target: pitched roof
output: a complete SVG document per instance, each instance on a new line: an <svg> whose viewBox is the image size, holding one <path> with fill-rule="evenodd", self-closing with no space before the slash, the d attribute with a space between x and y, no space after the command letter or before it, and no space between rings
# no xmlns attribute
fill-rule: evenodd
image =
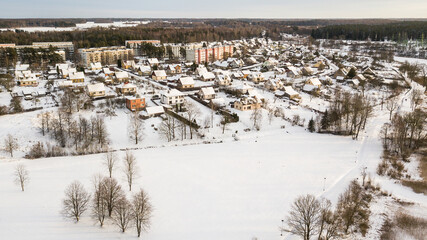
<svg viewBox="0 0 427 240"><path fill-rule="evenodd" d="M214 91L213 87L204 87L206 88L201 88L202 94L205 95L215 95L215 89Z"/></svg>
<svg viewBox="0 0 427 240"><path fill-rule="evenodd" d="M94 84L88 84L87 86L88 92L96 92L105 91L105 87L103 83L98 83Z"/></svg>
<svg viewBox="0 0 427 240"><path fill-rule="evenodd" d="M195 83L193 78L191 77L182 77L178 80L180 81L182 85L193 85Z"/></svg>

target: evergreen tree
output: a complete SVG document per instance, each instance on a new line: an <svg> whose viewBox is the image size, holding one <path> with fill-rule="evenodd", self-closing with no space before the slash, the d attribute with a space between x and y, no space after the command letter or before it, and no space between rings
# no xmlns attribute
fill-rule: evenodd
<svg viewBox="0 0 427 240"><path fill-rule="evenodd" d="M310 132L314 132L315 130L315 123L312 117L308 123L308 129Z"/></svg>
<svg viewBox="0 0 427 240"><path fill-rule="evenodd" d="M328 129L330 125L329 120L328 112L327 109L322 117L321 122L321 128L322 130L326 130Z"/></svg>

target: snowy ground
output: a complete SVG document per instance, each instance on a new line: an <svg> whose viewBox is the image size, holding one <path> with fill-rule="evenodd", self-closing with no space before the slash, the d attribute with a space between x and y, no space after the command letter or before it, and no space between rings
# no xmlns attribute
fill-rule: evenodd
<svg viewBox="0 0 427 240"><path fill-rule="evenodd" d="M155 210L151 232L147 234L147 239L163 239L167 238L182 239L250 239L254 237L261 239L278 239L280 234L278 227L286 213L292 200L299 194L311 193L320 194L323 188L323 180L326 176L326 188L332 187L334 183L355 166L355 153L360 144L348 138L308 133L301 128L288 128L288 133L284 131L269 131L237 142L229 140L222 144L200 145L180 147L167 147L159 149L147 149L135 151L141 172L137 186L142 187L150 193ZM89 218L85 217L81 223L75 224L63 219L59 213L65 186L75 179L81 180L89 189L92 175L101 172L106 172L102 167L102 154L77 157L67 157L33 160L16 160L3 159L1 163L0 188L4 197L0 199L0 238L5 239L76 239L105 239L132 238L134 233L120 235L114 227L102 230L95 226ZM26 165L31 175L31 181L26 192L22 193L13 183L12 174L14 166L19 162ZM116 176L124 186L123 174L118 171Z"/></svg>

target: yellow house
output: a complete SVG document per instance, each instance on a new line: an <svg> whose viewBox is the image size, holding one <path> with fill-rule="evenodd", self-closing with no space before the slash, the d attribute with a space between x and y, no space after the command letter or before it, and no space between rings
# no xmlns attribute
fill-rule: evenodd
<svg viewBox="0 0 427 240"><path fill-rule="evenodd" d="M78 72L70 74L69 79L74 83L83 83L84 81L85 76L83 72Z"/></svg>

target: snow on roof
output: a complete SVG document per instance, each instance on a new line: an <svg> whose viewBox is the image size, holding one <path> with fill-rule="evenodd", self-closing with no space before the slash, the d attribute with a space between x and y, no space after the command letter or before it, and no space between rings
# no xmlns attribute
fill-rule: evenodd
<svg viewBox="0 0 427 240"><path fill-rule="evenodd" d="M103 68L103 71L105 74L109 74L114 73L108 68Z"/></svg>
<svg viewBox="0 0 427 240"><path fill-rule="evenodd" d="M223 106L227 105L226 104L224 98L214 98L216 99L211 99L212 103L216 105Z"/></svg>
<svg viewBox="0 0 427 240"><path fill-rule="evenodd" d="M191 85L195 83L193 78L191 77L182 77L178 80L180 81L182 85Z"/></svg>
<svg viewBox="0 0 427 240"><path fill-rule="evenodd" d="M129 78L129 76L127 72L121 71L119 72L115 72L115 74L116 78L121 79L125 78Z"/></svg>
<svg viewBox="0 0 427 240"><path fill-rule="evenodd" d="M91 68L101 68L102 66L100 62L94 62L96 63L92 63L90 64Z"/></svg>
<svg viewBox="0 0 427 240"><path fill-rule="evenodd" d="M146 111L148 115L152 115L165 113L164 112L164 110L163 106L154 106L152 107L146 107Z"/></svg>
<svg viewBox="0 0 427 240"><path fill-rule="evenodd" d="M149 64L159 64L159 62L157 58L149 58L148 60Z"/></svg>
<svg viewBox="0 0 427 240"><path fill-rule="evenodd" d="M202 75L203 78L206 79L214 79L215 77L215 75L211 72L204 72Z"/></svg>
<svg viewBox="0 0 427 240"><path fill-rule="evenodd" d="M213 87L204 87L206 88L201 88L202 94L205 95L215 95L215 91Z"/></svg>
<svg viewBox="0 0 427 240"><path fill-rule="evenodd" d="M317 89L317 86L311 85L306 85L308 84L304 85L303 90L303 91L310 92L314 90L315 89Z"/></svg>
<svg viewBox="0 0 427 240"><path fill-rule="evenodd" d="M84 73L82 72L78 72L74 73L71 73L69 77L71 79L84 79L85 77Z"/></svg>
<svg viewBox="0 0 427 240"><path fill-rule="evenodd" d="M56 64L55 67L56 68L61 70L66 69L70 68L69 67L69 65L67 64Z"/></svg>
<svg viewBox="0 0 427 240"><path fill-rule="evenodd" d="M29 69L29 64L22 64L20 65L16 65L15 70L18 71L24 71Z"/></svg>
<svg viewBox="0 0 427 240"><path fill-rule="evenodd" d="M172 89L166 92L164 92L161 94L167 97L183 96L184 96L184 94L178 90L176 89Z"/></svg>
<svg viewBox="0 0 427 240"><path fill-rule="evenodd" d="M94 84L88 84L87 86L88 92L98 92L105 91L105 87L103 83L98 83Z"/></svg>
<svg viewBox="0 0 427 240"><path fill-rule="evenodd" d="M312 78L307 82L311 82L311 85L318 86L322 85L321 84L320 80L317 78Z"/></svg>
<svg viewBox="0 0 427 240"><path fill-rule="evenodd" d="M146 65L140 65L136 68L140 69L138 70L142 72L147 72L151 71L151 67Z"/></svg>
<svg viewBox="0 0 427 240"><path fill-rule="evenodd" d="M289 95L299 95L299 93L294 90L291 86L285 86L284 89L285 93Z"/></svg>
<svg viewBox="0 0 427 240"><path fill-rule="evenodd" d="M136 88L136 85L132 83L123 83L118 86L116 87L119 88Z"/></svg>
<svg viewBox="0 0 427 240"><path fill-rule="evenodd" d="M165 71L166 70L156 70L152 73L156 76L161 77L166 77L167 75Z"/></svg>

